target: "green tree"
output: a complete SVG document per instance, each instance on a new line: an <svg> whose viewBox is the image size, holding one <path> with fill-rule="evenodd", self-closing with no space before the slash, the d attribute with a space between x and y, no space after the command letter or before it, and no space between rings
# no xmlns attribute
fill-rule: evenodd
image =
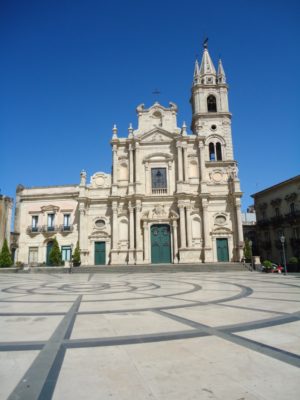
<svg viewBox="0 0 300 400"><path fill-rule="evenodd" d="M0 255L0 267L9 267L14 264L13 263L9 249L6 238L3 243L2 249Z"/></svg>
<svg viewBox="0 0 300 400"><path fill-rule="evenodd" d="M244 252L244 258L247 260L251 260L252 255L251 252L251 248L249 242L249 240L247 239L245 239Z"/></svg>
<svg viewBox="0 0 300 400"><path fill-rule="evenodd" d="M49 262L51 266L58 266L62 265L62 255L60 250L59 245L56 238L54 238L53 243L53 245L49 255Z"/></svg>
<svg viewBox="0 0 300 400"><path fill-rule="evenodd" d="M75 266L80 266L81 262L80 252L79 243L78 241L76 247L72 256L73 264Z"/></svg>

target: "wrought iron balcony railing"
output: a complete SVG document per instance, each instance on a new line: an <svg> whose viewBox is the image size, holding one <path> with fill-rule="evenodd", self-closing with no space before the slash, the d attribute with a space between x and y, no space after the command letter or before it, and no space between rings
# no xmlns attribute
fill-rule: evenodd
<svg viewBox="0 0 300 400"><path fill-rule="evenodd" d="M42 227L40 226L28 226L26 231L28 235L29 234L37 234L41 232L42 231Z"/></svg>
<svg viewBox="0 0 300 400"><path fill-rule="evenodd" d="M59 230L61 231L59 232L65 233L69 233L73 231L73 225L69 224L71 225L60 225Z"/></svg>
<svg viewBox="0 0 300 400"><path fill-rule="evenodd" d="M257 220L257 225L260 226L264 226L269 225L270 221L269 219L265 218L263 219Z"/></svg>

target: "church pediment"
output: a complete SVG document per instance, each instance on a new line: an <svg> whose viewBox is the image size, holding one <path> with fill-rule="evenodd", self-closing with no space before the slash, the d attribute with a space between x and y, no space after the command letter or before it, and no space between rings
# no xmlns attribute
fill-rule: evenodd
<svg viewBox="0 0 300 400"><path fill-rule="evenodd" d="M168 143L172 141L175 135L171 133L160 128L156 128L152 130L141 135L140 139L141 143L160 143L164 142Z"/></svg>

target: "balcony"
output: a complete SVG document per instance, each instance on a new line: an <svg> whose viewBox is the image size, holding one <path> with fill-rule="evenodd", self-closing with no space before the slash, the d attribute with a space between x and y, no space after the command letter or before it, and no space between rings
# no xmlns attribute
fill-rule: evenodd
<svg viewBox="0 0 300 400"><path fill-rule="evenodd" d="M294 211L287 214L285 214L285 216L288 222L291 223L295 223L299 221L300 219L300 211L298 210L294 210Z"/></svg>
<svg viewBox="0 0 300 400"><path fill-rule="evenodd" d="M34 226L28 226L26 230L26 233L32 235L40 233L42 231L42 227L41 226L37 226L33 227Z"/></svg>
<svg viewBox="0 0 300 400"><path fill-rule="evenodd" d="M269 219L265 218L263 219L257 220L257 225L262 227L265 226L269 225L270 221Z"/></svg>
<svg viewBox="0 0 300 400"><path fill-rule="evenodd" d="M54 225L52 226L45 225L41 228L41 232L45 234L52 234L59 231L59 227Z"/></svg>
<svg viewBox="0 0 300 400"><path fill-rule="evenodd" d="M73 225L60 225L59 230L62 233L69 233L73 232Z"/></svg>
<svg viewBox="0 0 300 400"><path fill-rule="evenodd" d="M166 195L167 193L167 188L152 188L152 195L160 196L161 195Z"/></svg>
<svg viewBox="0 0 300 400"><path fill-rule="evenodd" d="M275 215L277 216L273 216L271 219L271 223L274 225L278 225L282 224L282 223L284 219L285 218L281 215Z"/></svg>

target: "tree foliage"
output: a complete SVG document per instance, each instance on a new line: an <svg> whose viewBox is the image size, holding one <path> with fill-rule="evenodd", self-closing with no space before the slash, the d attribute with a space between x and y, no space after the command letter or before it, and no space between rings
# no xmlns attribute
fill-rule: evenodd
<svg viewBox="0 0 300 400"><path fill-rule="evenodd" d="M79 266L81 263L81 259L80 252L79 243L78 241L72 257L73 261L73 265L75 266Z"/></svg>
<svg viewBox="0 0 300 400"><path fill-rule="evenodd" d="M251 252L251 247L249 243L249 240L247 239L245 239L244 252L244 258L247 260L251 260L252 255Z"/></svg>
<svg viewBox="0 0 300 400"><path fill-rule="evenodd" d="M13 263L9 249L6 238L3 243L2 249L0 255L0 267L9 267L13 265Z"/></svg>
<svg viewBox="0 0 300 400"><path fill-rule="evenodd" d="M62 255L60 250L59 245L56 238L54 238L53 241L53 245L51 250L49 254L49 262L51 266L58 266L62 265Z"/></svg>

